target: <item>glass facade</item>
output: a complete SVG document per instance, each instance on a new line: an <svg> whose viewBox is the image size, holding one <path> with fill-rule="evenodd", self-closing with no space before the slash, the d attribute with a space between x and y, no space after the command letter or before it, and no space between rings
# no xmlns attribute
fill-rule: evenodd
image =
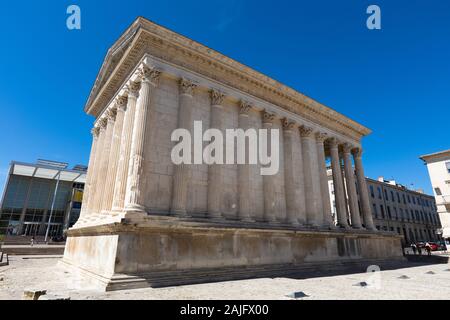
<svg viewBox="0 0 450 320"><path fill-rule="evenodd" d="M73 226L76 222L79 216L84 187L84 183L69 181L60 181L55 195L55 191L57 184L57 179L54 174L49 178L38 177L37 175L26 176L14 174L14 168L10 174L6 185L0 210L0 233L9 236L44 236L50 221L49 236L61 236L64 230ZM56 196L54 200L53 211L51 210L54 195Z"/></svg>

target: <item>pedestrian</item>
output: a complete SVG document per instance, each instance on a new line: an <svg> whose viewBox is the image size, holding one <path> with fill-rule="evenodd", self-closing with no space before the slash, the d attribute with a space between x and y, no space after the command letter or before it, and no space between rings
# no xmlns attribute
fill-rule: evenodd
<svg viewBox="0 0 450 320"><path fill-rule="evenodd" d="M423 255L422 254L422 250L420 245L418 246L417 247L417 248L419 256Z"/></svg>
<svg viewBox="0 0 450 320"><path fill-rule="evenodd" d="M431 256L431 252L432 250L431 245L427 242L425 246L425 250L426 250L428 256Z"/></svg>
<svg viewBox="0 0 450 320"><path fill-rule="evenodd" d="M416 255L417 246L413 243L411 245L412 250L414 255Z"/></svg>
<svg viewBox="0 0 450 320"><path fill-rule="evenodd" d="M30 243L31 247L33 247L35 239L34 240L34 236L32 236Z"/></svg>

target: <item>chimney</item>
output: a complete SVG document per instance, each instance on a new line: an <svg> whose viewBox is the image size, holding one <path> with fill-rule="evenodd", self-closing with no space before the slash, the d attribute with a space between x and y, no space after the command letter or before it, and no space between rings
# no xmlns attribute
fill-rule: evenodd
<svg viewBox="0 0 450 320"><path fill-rule="evenodd" d="M383 176L379 176L378 179L379 182L384 182L384 177Z"/></svg>

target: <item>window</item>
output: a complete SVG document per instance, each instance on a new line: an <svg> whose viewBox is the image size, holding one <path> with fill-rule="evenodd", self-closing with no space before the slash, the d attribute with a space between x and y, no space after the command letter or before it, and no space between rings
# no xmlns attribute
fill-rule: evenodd
<svg viewBox="0 0 450 320"><path fill-rule="evenodd" d="M383 205L380 205L381 213L382 218L384 219L385 218L385 214Z"/></svg>
<svg viewBox="0 0 450 320"><path fill-rule="evenodd" d="M408 199L408 203L411 203L411 199L409 194L407 197Z"/></svg>
<svg viewBox="0 0 450 320"><path fill-rule="evenodd" d="M445 183L449 185L450 185L450 180L446 180Z"/></svg>
<svg viewBox="0 0 450 320"><path fill-rule="evenodd" d="M441 196L442 194L441 190L439 189L441 188L436 188L434 189L436 194L436 195Z"/></svg>
<svg viewBox="0 0 450 320"><path fill-rule="evenodd" d="M377 210L376 204L373 204L373 214L375 217L376 219L378 215Z"/></svg>
<svg viewBox="0 0 450 320"><path fill-rule="evenodd" d="M397 193L397 202L400 203L401 203L400 195L398 191Z"/></svg>
<svg viewBox="0 0 450 320"><path fill-rule="evenodd" d="M450 162L446 162L446 164L445 162L448 173L450 173Z"/></svg>
<svg viewBox="0 0 450 320"><path fill-rule="evenodd" d="M372 185L370 187L371 197L374 198L375 197L374 193L374 189Z"/></svg>
<svg viewBox="0 0 450 320"><path fill-rule="evenodd" d="M406 198L404 193L403 196L403 203L406 204Z"/></svg>
<svg viewBox="0 0 450 320"><path fill-rule="evenodd" d="M376 188L378 189L378 198L381 199L382 199L382 195L381 188L380 187Z"/></svg>
<svg viewBox="0 0 450 320"><path fill-rule="evenodd" d="M387 190L386 189L384 190L385 200L389 200L388 197Z"/></svg>
<svg viewBox="0 0 450 320"><path fill-rule="evenodd" d="M391 193L391 201L394 202L395 200L394 196L394 192L393 191L389 192Z"/></svg>
<svg viewBox="0 0 450 320"><path fill-rule="evenodd" d="M388 218L391 219L392 219L391 211L389 206L387 206Z"/></svg>

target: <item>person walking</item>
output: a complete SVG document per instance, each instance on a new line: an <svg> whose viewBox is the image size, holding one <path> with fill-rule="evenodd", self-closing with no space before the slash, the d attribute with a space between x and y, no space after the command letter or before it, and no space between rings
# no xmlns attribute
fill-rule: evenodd
<svg viewBox="0 0 450 320"><path fill-rule="evenodd" d="M30 244L32 248L34 246L34 242L35 240L34 236L33 236L30 241Z"/></svg>
<svg viewBox="0 0 450 320"><path fill-rule="evenodd" d="M432 250L431 245L427 242L425 246L425 249L427 253L427 256L431 256L431 252Z"/></svg>
<svg viewBox="0 0 450 320"><path fill-rule="evenodd" d="M411 246L412 250L414 255L416 255L417 248L416 244L412 243Z"/></svg>
<svg viewBox="0 0 450 320"><path fill-rule="evenodd" d="M421 245L417 246L417 250L420 257L422 254L422 250L420 246Z"/></svg>

